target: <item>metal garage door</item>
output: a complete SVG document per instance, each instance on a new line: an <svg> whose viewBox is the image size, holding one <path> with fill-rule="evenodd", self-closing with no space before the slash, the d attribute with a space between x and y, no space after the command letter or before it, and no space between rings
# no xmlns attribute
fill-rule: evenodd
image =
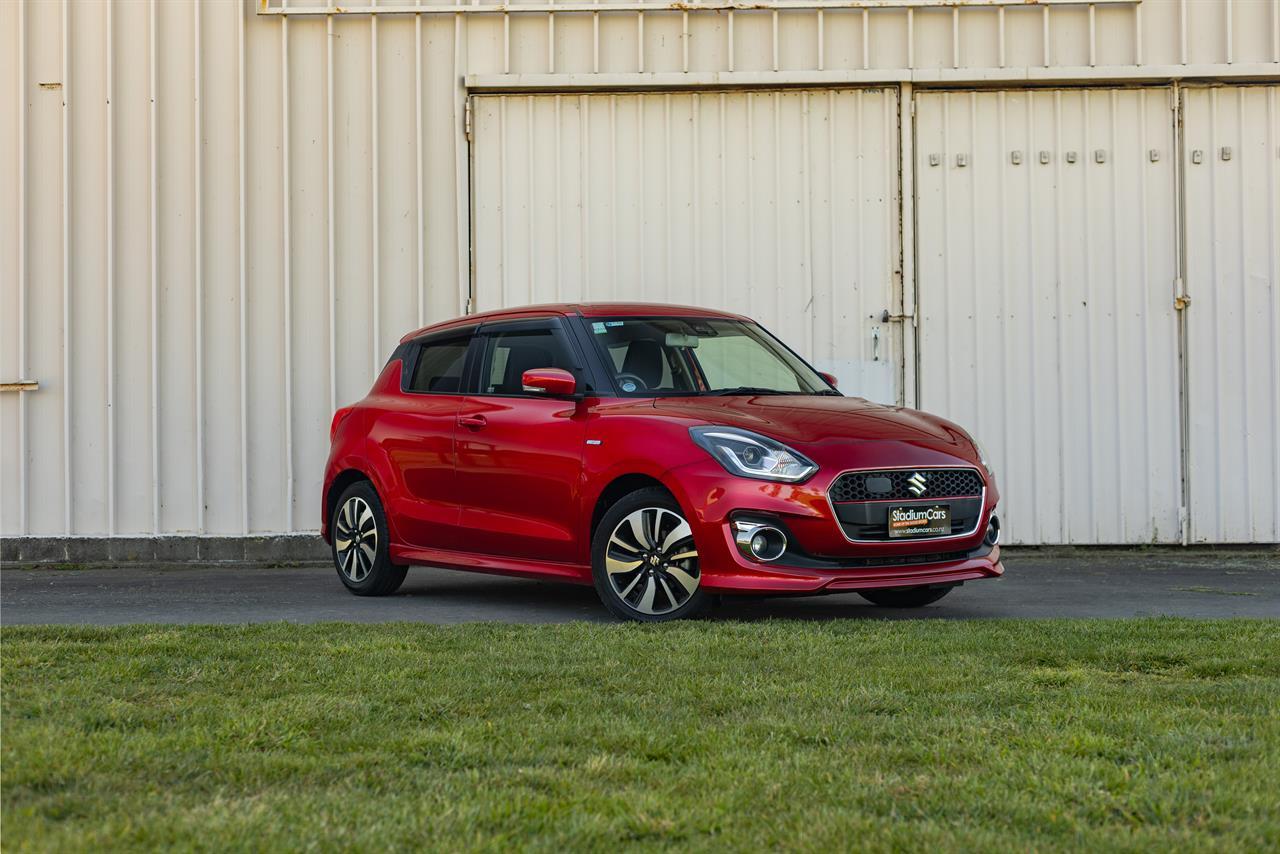
<svg viewBox="0 0 1280 854"><path fill-rule="evenodd" d="M1001 515L1011 541L1041 543L1175 542L1179 539L1180 467L1177 324L1173 302L1177 269L1174 111L1169 89L924 93L918 95L916 124L920 406L950 416L983 440L992 454L1004 497Z"/></svg>
<svg viewBox="0 0 1280 854"><path fill-rule="evenodd" d="M1202 542L1275 542L1280 539L1280 86L1192 88L1183 91L1183 147L1186 212L1186 288L1191 300L1186 312L1191 539Z"/></svg>
<svg viewBox="0 0 1280 854"><path fill-rule="evenodd" d="M478 309L538 302L617 299L692 303L741 312L758 319L822 368L837 373L845 390L887 403L899 399L901 378L900 334L879 320L886 309L897 314L901 296L895 278L899 256L897 92L889 89L866 90L651 94L477 96L473 98L472 197L473 288Z"/></svg>

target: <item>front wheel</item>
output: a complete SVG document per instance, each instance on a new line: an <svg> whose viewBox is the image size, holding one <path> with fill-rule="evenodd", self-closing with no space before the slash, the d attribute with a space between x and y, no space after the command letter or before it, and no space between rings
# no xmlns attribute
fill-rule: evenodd
<svg viewBox="0 0 1280 854"><path fill-rule="evenodd" d="M902 589L874 589L858 591L860 596L877 606L895 608L913 608L925 606L941 599L951 591L952 587L914 587Z"/></svg>
<svg viewBox="0 0 1280 854"><path fill-rule="evenodd" d="M348 487L338 499L331 522L333 560L339 576L345 586L356 595L371 596L388 595L395 592L405 579L408 567L394 564L390 561L388 527L380 500L372 485L366 481L359 481Z"/></svg>
<svg viewBox="0 0 1280 854"><path fill-rule="evenodd" d="M705 607L708 598L700 586L701 578L697 551L690 526L678 504L668 492L658 488L648 488L634 492L615 503L604 515L593 537L592 550L593 575L597 591L603 603L616 616L634 621L655 622L692 617Z"/></svg>

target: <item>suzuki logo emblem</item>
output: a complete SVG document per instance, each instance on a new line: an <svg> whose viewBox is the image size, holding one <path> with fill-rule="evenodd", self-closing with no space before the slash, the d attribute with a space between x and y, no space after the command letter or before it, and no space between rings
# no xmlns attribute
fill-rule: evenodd
<svg viewBox="0 0 1280 854"><path fill-rule="evenodd" d="M923 474L916 472L911 475L907 480L907 488L913 495L918 496L922 495L926 490L926 479Z"/></svg>

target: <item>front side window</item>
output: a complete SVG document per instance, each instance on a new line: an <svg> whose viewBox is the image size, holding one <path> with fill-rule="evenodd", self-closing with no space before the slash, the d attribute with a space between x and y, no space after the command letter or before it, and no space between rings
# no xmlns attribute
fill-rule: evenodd
<svg viewBox="0 0 1280 854"><path fill-rule="evenodd" d="M470 334L426 342L421 346L408 389L414 392L447 393L460 393L466 353L470 342Z"/></svg>
<svg viewBox="0 0 1280 854"><path fill-rule="evenodd" d="M753 323L730 319L674 318L661 317L588 320L588 331L614 377L616 387L625 395L838 394L810 367Z"/></svg>
<svg viewBox="0 0 1280 854"><path fill-rule="evenodd" d="M560 368L578 374L577 367L561 331L548 325L542 328L524 328L507 332L497 331L488 334L481 372L481 392L486 394L519 395L524 393L522 379L524 371L540 368Z"/></svg>

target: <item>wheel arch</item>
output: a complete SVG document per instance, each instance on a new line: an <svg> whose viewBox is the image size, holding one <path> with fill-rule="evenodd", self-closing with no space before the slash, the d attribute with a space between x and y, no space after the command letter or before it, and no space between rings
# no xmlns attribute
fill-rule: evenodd
<svg viewBox="0 0 1280 854"><path fill-rule="evenodd" d="M362 481L369 482L373 489L378 492L377 483L365 472L356 468L347 468L335 475L331 481L324 499L324 523L323 530L325 542L331 542L332 536L331 523L338 499L347 488L353 484Z"/></svg>
<svg viewBox="0 0 1280 854"><path fill-rule="evenodd" d="M597 528L604 515L613 504L632 492L647 488L659 488L670 494L679 503L678 499L668 485L652 475L635 472L618 475L607 484L596 498L591 516L587 540L588 544L593 541Z"/></svg>

